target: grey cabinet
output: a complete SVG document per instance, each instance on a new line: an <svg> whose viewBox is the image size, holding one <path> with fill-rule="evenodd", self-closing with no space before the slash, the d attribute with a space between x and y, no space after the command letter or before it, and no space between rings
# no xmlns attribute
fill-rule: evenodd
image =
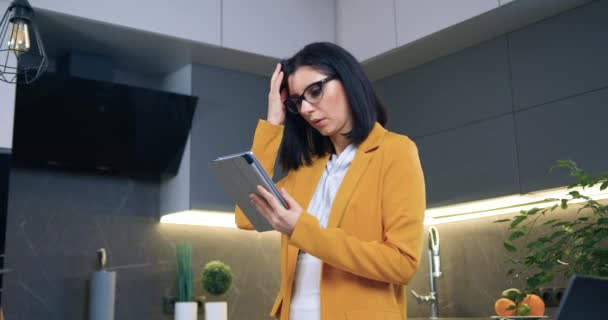
<svg viewBox="0 0 608 320"><path fill-rule="evenodd" d="M427 205L431 207L518 193L519 189L516 152L508 67L507 46L505 36L432 62L379 82L377 86L389 109L389 129L409 135L418 145L427 186Z"/></svg>
<svg viewBox="0 0 608 320"><path fill-rule="evenodd" d="M498 7L498 1L482 0L468 0L454 1L432 0L411 0L405 1L395 0L397 38L398 46L403 45L429 35L443 29Z"/></svg>
<svg viewBox="0 0 608 320"><path fill-rule="evenodd" d="M384 98L389 110L391 128L416 137L423 136L440 131L459 127L477 121L506 114L511 112L511 104L508 63L505 38L501 37L496 39L421 66L380 82L382 85Z"/></svg>
<svg viewBox="0 0 608 320"><path fill-rule="evenodd" d="M558 159L572 159L582 168L592 174L608 172L608 151L605 147L605 123L608 118L608 44L605 40L608 33L608 1L596 1L589 4L519 30L477 46L423 65L378 82L376 86L387 103L391 117L388 128L411 135L418 144L427 183L428 206L435 206L540 190L564 186L572 181L564 169L549 173L550 166Z"/></svg>
<svg viewBox="0 0 608 320"><path fill-rule="evenodd" d="M604 173L608 172L608 150L606 146L606 119L608 119L608 89L601 90L515 113L519 164L519 170L522 192L526 192L562 186L572 182L565 169L556 170L550 173L549 169L556 160L567 159L574 160L583 169L594 174Z"/></svg>
<svg viewBox="0 0 608 320"><path fill-rule="evenodd" d="M557 100L598 89L608 87L608 41L606 41L608 32L608 1L595 1L587 6L568 12L512 33L508 35L511 61L514 105L516 110Z"/></svg>
<svg viewBox="0 0 608 320"><path fill-rule="evenodd" d="M317 41L335 41L335 5L333 1L317 0L300 1L296 0L260 0L256 1L242 0L222 0L222 46L267 56L282 58L289 57L306 44Z"/></svg>
<svg viewBox="0 0 608 320"><path fill-rule="evenodd" d="M515 146L513 119L512 114L502 117L416 139L425 176L427 191L427 205L430 207L476 200L518 193L519 187Z"/></svg>
<svg viewBox="0 0 608 320"><path fill-rule="evenodd" d="M36 8L40 8L84 18L170 36L215 45L220 45L220 24L221 0L181 0L177 3L173 1L159 0L135 1L110 0L100 1L62 0L36 0L33 4ZM90 36L96 37L93 31Z"/></svg>
<svg viewBox="0 0 608 320"><path fill-rule="evenodd" d="M355 56L357 60L362 61L392 49L396 47L395 8L395 4L394 0L378 0L374 1L364 0L336 0L336 39L337 43L345 48Z"/></svg>

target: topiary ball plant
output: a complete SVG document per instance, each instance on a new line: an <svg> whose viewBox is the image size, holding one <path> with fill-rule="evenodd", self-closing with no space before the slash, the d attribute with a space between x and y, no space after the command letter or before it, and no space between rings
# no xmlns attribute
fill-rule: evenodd
<svg viewBox="0 0 608 320"><path fill-rule="evenodd" d="M203 288L210 294L213 295L218 296L223 294L229 290L232 284L233 275L230 266L218 260L214 260L206 264L203 270L201 279Z"/></svg>

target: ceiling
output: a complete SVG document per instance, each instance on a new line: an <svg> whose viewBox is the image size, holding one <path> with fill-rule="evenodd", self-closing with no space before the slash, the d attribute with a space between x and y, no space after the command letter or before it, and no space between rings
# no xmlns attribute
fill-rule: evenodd
<svg viewBox="0 0 608 320"><path fill-rule="evenodd" d="M202 64L267 76L268 70L272 70L278 58L264 56L159 34L87 19L42 9L36 9L37 19L48 55L52 57L60 56L71 51L77 51L100 55L112 58L114 65L121 69L148 74L166 74L190 63ZM372 80L378 80L501 35L562 12L587 3L592 0L520 0L512 2L446 29L435 33L362 62L367 73Z"/></svg>

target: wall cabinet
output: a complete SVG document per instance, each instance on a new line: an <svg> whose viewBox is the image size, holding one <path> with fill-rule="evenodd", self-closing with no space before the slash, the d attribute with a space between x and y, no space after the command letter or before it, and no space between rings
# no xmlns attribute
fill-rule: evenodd
<svg viewBox="0 0 608 320"><path fill-rule="evenodd" d="M515 194L519 192L515 139L512 114L502 117L416 139L425 176L427 191L427 205L431 207Z"/></svg>
<svg viewBox="0 0 608 320"><path fill-rule="evenodd" d="M385 91L385 98L392 119L399 119L390 123L396 125L395 129L415 137L423 136L444 130L460 127L469 123L506 114L512 112L506 39L502 37L496 39L407 71L381 82Z"/></svg>
<svg viewBox="0 0 608 320"><path fill-rule="evenodd" d="M271 0L244 1L240 0L223 0L222 15L222 45L225 47L283 59L291 56L308 43L319 41L335 41L335 6L333 1L319 0L300 1L296 0L285 0L281 1ZM270 75L273 70L269 70Z"/></svg>
<svg viewBox="0 0 608 320"><path fill-rule="evenodd" d="M592 174L600 174L608 172L608 151L606 147L606 119L608 119L608 88L533 108L515 113L519 166L519 170L522 192L526 192L563 186L574 181L568 176L566 168L548 172L550 168L556 160L574 160L584 170Z"/></svg>
<svg viewBox="0 0 608 320"><path fill-rule="evenodd" d="M444 57L376 83L389 106L390 129L410 135L418 145L427 183L428 205L433 206L541 190L564 186L572 182L564 169L549 173L549 169L556 160L569 159L576 161L582 169L592 174L608 173L608 151L605 147L605 120L608 116L608 62L602 58L608 55L605 36L608 31L608 22L604 18L608 10L608 2L598 1L449 56Z"/></svg>
<svg viewBox="0 0 608 320"><path fill-rule="evenodd" d="M509 47L512 69L514 106L517 110L539 105L608 86L608 42L604 41L608 32L608 20L606 16L608 9L608 1L596 1L582 8L564 13L556 18L546 20L512 33L508 35Z"/></svg>
<svg viewBox="0 0 608 320"><path fill-rule="evenodd" d="M389 0L370 1L366 0L336 0L336 42L345 48L355 56L359 61L363 61L387 51L396 48L395 12L395 0Z"/></svg>
<svg viewBox="0 0 608 320"><path fill-rule="evenodd" d="M491 0L471 0L453 1L431 0L415 0L403 1L395 0L396 17L397 45L400 46L416 40L453 25L498 7L498 2Z"/></svg>
<svg viewBox="0 0 608 320"><path fill-rule="evenodd" d="M37 0L31 3L34 7L76 16L91 20L95 20L127 27L194 41L216 45L220 45L220 36L221 0L176 0L172 1L160 0L132 1L110 0L100 1L62 0Z"/></svg>

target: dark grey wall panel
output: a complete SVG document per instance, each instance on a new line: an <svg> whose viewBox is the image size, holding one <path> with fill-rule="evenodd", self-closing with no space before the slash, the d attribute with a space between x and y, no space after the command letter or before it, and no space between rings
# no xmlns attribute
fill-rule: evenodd
<svg viewBox="0 0 608 320"><path fill-rule="evenodd" d="M556 159L570 159L576 161L581 168L591 173L600 173L608 171L608 151L606 139L606 119L608 119L608 89L594 92L516 113L516 122L520 177L523 192L531 191L560 186L571 182L564 169L549 173L549 169Z"/></svg>
<svg viewBox="0 0 608 320"><path fill-rule="evenodd" d="M422 164L425 174L428 206L435 206L487 198L519 192L514 133L513 116L509 115L476 124L416 139L419 149Z"/></svg>
<svg viewBox="0 0 608 320"><path fill-rule="evenodd" d="M608 36L608 0L594 2L584 7L558 16L512 33L508 35L512 69L513 89L515 108L519 109L552 101L591 90L608 86Z"/></svg>
<svg viewBox="0 0 608 320"><path fill-rule="evenodd" d="M420 136L447 129L459 127L470 122L508 113L512 110L509 83L506 38L501 37L496 39L418 67L394 77L380 81L384 89L383 95L391 117L388 128L414 136Z"/></svg>
<svg viewBox="0 0 608 320"><path fill-rule="evenodd" d="M191 136L191 207L197 209L232 210L234 205L223 189L216 184L216 176L209 170L208 163L219 156L244 151L250 149L258 119L267 117L267 104L269 78L194 64L192 72L192 94L199 97L198 106L193 121Z"/></svg>

